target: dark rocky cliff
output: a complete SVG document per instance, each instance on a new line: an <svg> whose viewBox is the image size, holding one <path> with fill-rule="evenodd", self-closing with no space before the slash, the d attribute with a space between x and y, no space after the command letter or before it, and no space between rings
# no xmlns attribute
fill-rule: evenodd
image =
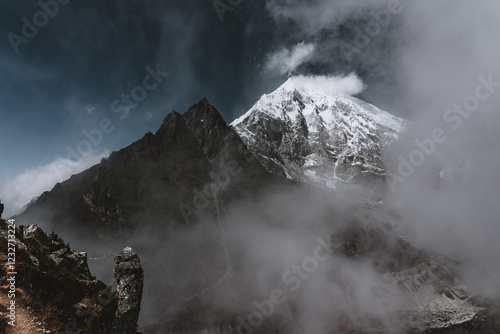
<svg viewBox="0 0 500 334"><path fill-rule="evenodd" d="M215 108L204 98L182 115L174 111L166 116L161 126L155 134L148 133L141 139L125 148L113 153L99 164L57 185L49 192L45 192L17 218L27 224L33 221L55 222L63 229L67 226L78 229L81 233L95 235L101 233L107 234L120 232L126 235L138 224L166 225L184 223L195 223L201 219L214 221L217 209L211 191L216 190L219 199L224 202L251 197L265 189L291 184L287 179L268 173L256 160L233 129L228 126ZM202 193L201 210L195 205L196 188ZM211 186L215 178L215 185Z"/></svg>

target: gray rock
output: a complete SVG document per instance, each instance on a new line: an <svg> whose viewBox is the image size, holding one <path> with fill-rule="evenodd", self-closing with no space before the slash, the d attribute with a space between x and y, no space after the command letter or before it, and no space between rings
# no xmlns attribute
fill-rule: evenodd
<svg viewBox="0 0 500 334"><path fill-rule="evenodd" d="M138 255L129 246L117 254L115 258L115 269L113 270L114 276L117 281L118 302L118 306L113 323L112 334L136 334L137 330L137 322L139 317L141 300L142 299L144 275Z"/></svg>
<svg viewBox="0 0 500 334"><path fill-rule="evenodd" d="M87 257L87 252L72 252L62 257L65 262L65 266L72 272L76 274L81 278L85 280L91 280L93 279L88 266Z"/></svg>
<svg viewBox="0 0 500 334"><path fill-rule="evenodd" d="M40 228L36 225L30 225L23 230L23 234L25 241L26 245L31 245L37 248L45 254L49 254L50 252L49 240L45 232Z"/></svg>

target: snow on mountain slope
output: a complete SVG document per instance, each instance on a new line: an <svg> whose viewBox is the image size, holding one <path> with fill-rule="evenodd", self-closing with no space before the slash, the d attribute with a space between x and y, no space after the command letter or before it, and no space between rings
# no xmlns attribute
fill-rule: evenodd
<svg viewBox="0 0 500 334"><path fill-rule="evenodd" d="M385 177L386 173L383 159L384 149L398 138L398 134L405 128L405 121L347 94L356 93L356 85L352 83L352 77L343 78L349 87L342 89L340 78L316 77L299 77L290 78L274 92L265 95L245 114L234 121L231 125L262 164L270 171L296 180L309 182L332 188L340 183L365 177ZM331 84L332 80L338 80L333 83L333 89Z"/></svg>

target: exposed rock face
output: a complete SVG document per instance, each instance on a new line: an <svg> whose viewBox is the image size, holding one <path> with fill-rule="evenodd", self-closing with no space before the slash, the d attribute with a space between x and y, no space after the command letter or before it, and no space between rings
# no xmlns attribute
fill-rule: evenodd
<svg viewBox="0 0 500 334"><path fill-rule="evenodd" d="M401 239L389 234L381 228L365 227L353 222L346 228L339 231L332 235L332 242L338 246L337 252L346 257L361 260L372 257L376 254L377 261L372 264L377 273L382 274L393 272L398 272L412 268L429 261L429 256L423 251L417 249L405 241Z"/></svg>
<svg viewBox="0 0 500 334"><path fill-rule="evenodd" d="M123 149L113 153L99 164L55 186L50 192L46 192L18 218L24 225L41 218L64 226L70 225L84 234L98 235L111 231L114 237L118 231L127 234L127 228L132 228L137 221L145 222L162 221L167 217L173 221L182 221L182 216L178 208L179 203L189 203L192 198L192 190L210 180L207 168L209 163L181 114L172 111L164 120L161 126L155 134L147 133L143 138Z"/></svg>
<svg viewBox="0 0 500 334"><path fill-rule="evenodd" d="M53 233L48 235L39 227L35 225L16 228L14 239L9 234L9 228L4 220L0 220L0 263L8 263L5 252L8 248L8 242L14 240L16 246L16 288L21 289L15 294L18 302L24 301L23 306L30 307L41 318L45 319L46 327L55 332L109 333L117 306L117 297L108 286L91 275L87 263L87 256L85 252L77 252L73 250L59 237ZM4 281L6 274L2 265L0 269L0 281Z"/></svg>
<svg viewBox="0 0 500 334"><path fill-rule="evenodd" d="M157 225L160 221L170 224L185 223L187 215L191 224L201 220L207 221L215 219L217 208L212 200L201 210L195 207L193 200L195 194L192 190L197 189L204 193L204 188L223 173L236 171L227 185L219 188L218 198L224 202L254 195L264 189L274 188L281 183L290 184L288 180L268 172L254 157L235 131L229 127L216 109L204 99L191 107L182 115L174 111L167 115L156 133L148 133L141 139L125 148L113 153L99 164L57 185L49 192L45 192L18 217L21 223L28 224L42 219L61 226L71 226L83 233L109 235L115 237L117 233L125 233L139 223ZM179 206L188 206L192 209L186 216Z"/></svg>
<svg viewBox="0 0 500 334"><path fill-rule="evenodd" d="M351 226L332 236L332 240L338 247L339 253L355 261L362 261L370 257L377 260L373 263L373 267L380 276L378 282L379 300L388 302L400 298L406 302L398 307L397 315L405 325L407 332L420 332L430 328L444 328L469 321L482 309L471 301L472 295L459 284L448 268L450 264L445 258L440 259L441 263L436 261L424 252L415 248L405 241L379 229L357 226ZM385 291L392 291L386 295Z"/></svg>
<svg viewBox="0 0 500 334"><path fill-rule="evenodd" d="M137 322L139 317L143 288L143 280L144 276L138 255L129 246L117 254L115 258L115 263L114 276L117 281L118 299L118 308L115 314L115 318L113 324L113 334L135 334L137 330Z"/></svg>
<svg viewBox="0 0 500 334"><path fill-rule="evenodd" d="M44 254L48 254L50 252L49 241L47 235L36 225L31 225L23 229L23 233L24 239L26 244L30 244L34 247L36 247L41 250Z"/></svg>
<svg viewBox="0 0 500 334"><path fill-rule="evenodd" d="M258 161L234 129L227 125L217 109L209 104L205 98L189 108L183 116L190 128L197 142L210 163L208 173L212 179L218 180L222 174L230 174L231 180L216 193L219 207L225 208L231 201L251 198L265 190L275 189L281 186L288 186L291 182L266 170L262 164Z"/></svg>
<svg viewBox="0 0 500 334"><path fill-rule="evenodd" d="M435 328L424 331L424 334L496 334L500 333L500 303L489 301L484 303L484 300L478 302L483 306L487 308L487 309L477 313L472 320L467 322L450 326L446 328Z"/></svg>
<svg viewBox="0 0 500 334"><path fill-rule="evenodd" d="M143 273L137 254L129 248L124 249L115 258L116 264L114 272L118 285L118 294L91 275L88 265L86 252L75 252L60 237L53 233L47 235L38 225L22 226L16 227L14 236L4 219L0 219L0 280L0 285L6 285L7 272L4 264L9 263L6 251L14 241L16 250L15 267L16 294L15 298L18 308L30 307L39 319L44 319L43 327L57 333L114 333L119 334L136 333L142 293Z"/></svg>
<svg viewBox="0 0 500 334"><path fill-rule="evenodd" d="M292 77L274 92L265 95L244 115L231 124L258 159L269 171L295 179L333 188L344 181L378 178L384 178L386 174L386 167L383 160L384 149L397 138L399 133L405 127L405 121L360 100L346 95L326 95L313 90L301 83L299 79Z"/></svg>

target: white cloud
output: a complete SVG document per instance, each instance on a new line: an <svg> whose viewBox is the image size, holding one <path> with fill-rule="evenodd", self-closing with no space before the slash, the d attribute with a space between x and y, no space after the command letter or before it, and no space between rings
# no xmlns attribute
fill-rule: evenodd
<svg viewBox="0 0 500 334"><path fill-rule="evenodd" d="M91 104L90 104L88 105L87 106L87 110L88 114L92 114L92 112L96 109L95 105Z"/></svg>
<svg viewBox="0 0 500 334"><path fill-rule="evenodd" d="M290 20L296 23L307 36L314 36L323 30L331 30L336 28L347 19L361 15L366 15L366 10L371 9L388 7L388 0L366 0L362 1L344 0L317 0L310 2L308 1L300 2L292 0L266 0L266 8L277 24L282 24L284 28L288 25Z"/></svg>
<svg viewBox="0 0 500 334"><path fill-rule="evenodd" d="M312 58L316 49L315 44L308 44L301 42L293 47L292 49L283 48L280 50L270 54L265 65L266 70L274 71L278 71L282 74L289 74L295 71L297 67L304 63Z"/></svg>
<svg viewBox="0 0 500 334"><path fill-rule="evenodd" d="M48 191L52 189L56 183L65 181L72 175L83 171L100 162L101 159L109 156L110 152L107 150L99 154L94 153L81 157L77 162L63 158L58 158L50 163L43 165L26 169L19 174L9 178L3 181L0 190L0 198L5 205L5 216L8 217L20 213L23 208L34 198L41 195L44 191Z"/></svg>
<svg viewBox="0 0 500 334"><path fill-rule="evenodd" d="M289 78L285 85L290 85L297 89L313 94L320 94L328 96L341 94L350 95L356 95L362 92L364 88L364 85L361 79L353 73L346 76L306 76L300 75Z"/></svg>

